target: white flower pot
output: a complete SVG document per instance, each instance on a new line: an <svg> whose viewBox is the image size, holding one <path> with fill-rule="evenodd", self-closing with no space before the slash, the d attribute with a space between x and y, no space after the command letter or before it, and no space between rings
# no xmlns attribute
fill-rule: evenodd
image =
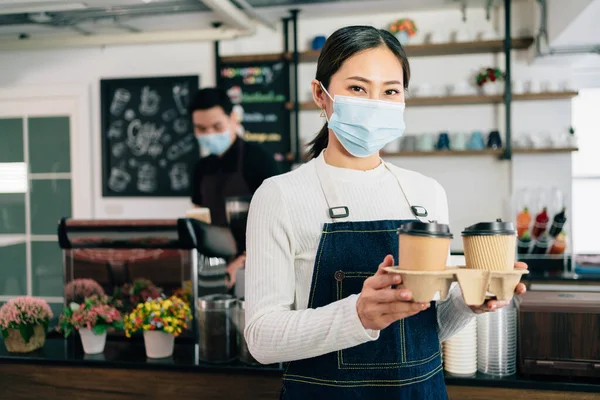
<svg viewBox="0 0 600 400"><path fill-rule="evenodd" d="M173 354L174 346L174 336L171 334L165 333L161 331L143 331L146 352L147 358L164 358L169 357Z"/></svg>
<svg viewBox="0 0 600 400"><path fill-rule="evenodd" d="M107 335L106 331L100 335L95 334L92 330L84 328L80 328L79 331L84 351L84 353L89 354L98 354L103 352L105 347L106 339Z"/></svg>

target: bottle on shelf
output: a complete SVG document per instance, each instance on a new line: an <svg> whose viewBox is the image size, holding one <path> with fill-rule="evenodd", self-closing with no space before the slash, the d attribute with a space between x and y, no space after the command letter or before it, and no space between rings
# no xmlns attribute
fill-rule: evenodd
<svg viewBox="0 0 600 400"><path fill-rule="evenodd" d="M546 231L549 220L546 207L544 207L542 211L535 217L534 224L532 231L532 238L536 239L542 236Z"/></svg>
<svg viewBox="0 0 600 400"><path fill-rule="evenodd" d="M518 238L522 238L526 232L529 234L529 227L531 223L531 216L527 207L525 207L517 216L517 236Z"/></svg>
<svg viewBox="0 0 600 400"><path fill-rule="evenodd" d="M549 235L554 238L558 236L562 231L563 227L566 222L567 218L565 213L566 209L564 206L561 211L554 216L553 221L550 227L549 231Z"/></svg>
<svg viewBox="0 0 600 400"><path fill-rule="evenodd" d="M553 241L552 245L549 251L549 254L553 254L556 255L560 254L564 254L566 247L567 243L566 242L566 236L564 232L558 234Z"/></svg>
<svg viewBox="0 0 600 400"><path fill-rule="evenodd" d="M524 231L524 233L518 239L517 243L518 249L517 247L518 254L529 254L529 252L531 248L531 243L532 239L529 231L528 229Z"/></svg>
<svg viewBox="0 0 600 400"><path fill-rule="evenodd" d="M547 253L550 246L550 240L549 238L545 233L537 238L534 246L532 250L532 254L543 255Z"/></svg>

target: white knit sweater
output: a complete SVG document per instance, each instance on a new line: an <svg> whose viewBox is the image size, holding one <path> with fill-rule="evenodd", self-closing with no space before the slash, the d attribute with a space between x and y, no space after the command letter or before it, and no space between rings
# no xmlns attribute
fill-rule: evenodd
<svg viewBox="0 0 600 400"><path fill-rule="evenodd" d="M357 295L352 295L323 307L307 309L314 264L323 224L331 221L328 217L328 206L316 173L316 162L325 167L335 184L338 195L350 209L350 221L361 221L395 219L414 219L395 177L383 164L372 170L360 171L333 167L326 164L322 155L289 173L268 179L255 193L250 208L247 232L247 253L245 281L246 317L245 336L251 353L261 363L283 362L313 357L361 344L379 338L379 332L367 330L362 326L356 310ZM412 205L427 205L429 218L448 224L448 209L445 191L436 181L414 172L390 166L401 175L402 186L408 194ZM438 328L440 340L445 340L464 327L476 315L464 304L459 286L451 288L449 299L438 304Z"/></svg>

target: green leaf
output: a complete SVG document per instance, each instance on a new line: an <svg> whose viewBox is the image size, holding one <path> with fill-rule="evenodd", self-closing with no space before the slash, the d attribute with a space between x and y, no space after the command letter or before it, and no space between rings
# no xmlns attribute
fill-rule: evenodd
<svg viewBox="0 0 600 400"><path fill-rule="evenodd" d="M3 328L1 330L3 339L9 338L8 337L8 330Z"/></svg>
<svg viewBox="0 0 600 400"><path fill-rule="evenodd" d="M73 330L71 326L66 326L63 331L64 337L66 338L70 336L72 334Z"/></svg>
<svg viewBox="0 0 600 400"><path fill-rule="evenodd" d="M19 326L19 330L23 339L24 339L25 343L29 343L29 341L34 334L34 326L30 324L22 324L20 325Z"/></svg>
<svg viewBox="0 0 600 400"><path fill-rule="evenodd" d="M93 332L97 335L101 335L105 333L107 329L107 325L103 324L97 324L92 328Z"/></svg>

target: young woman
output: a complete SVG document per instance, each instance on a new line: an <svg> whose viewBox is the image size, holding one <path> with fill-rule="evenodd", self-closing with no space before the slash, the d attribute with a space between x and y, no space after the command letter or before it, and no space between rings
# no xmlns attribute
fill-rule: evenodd
<svg viewBox="0 0 600 400"><path fill-rule="evenodd" d="M404 103L410 75L406 54L395 37L386 31L364 26L341 28L329 37L318 60L316 78L312 83L313 98L328 121L311 144L311 161L292 172L266 180L255 194L250 208L247 235L246 293L246 337L251 353L261 363L288 362L283 378L282 399L372 399L379 398L436 400L447 398L440 356L440 341L448 338L465 326L477 312L496 309L507 304L492 300L474 310L465 305L458 287L453 288L447 300L438 304L412 302L410 290L396 288L402 282L399 276L385 273L381 268L394 265L398 250L396 230L401 224L418 219L427 212L426 219L448 224L448 206L444 190L434 179L382 162L378 153L386 144L400 137L404 130ZM516 293L525 292L521 284Z"/></svg>

